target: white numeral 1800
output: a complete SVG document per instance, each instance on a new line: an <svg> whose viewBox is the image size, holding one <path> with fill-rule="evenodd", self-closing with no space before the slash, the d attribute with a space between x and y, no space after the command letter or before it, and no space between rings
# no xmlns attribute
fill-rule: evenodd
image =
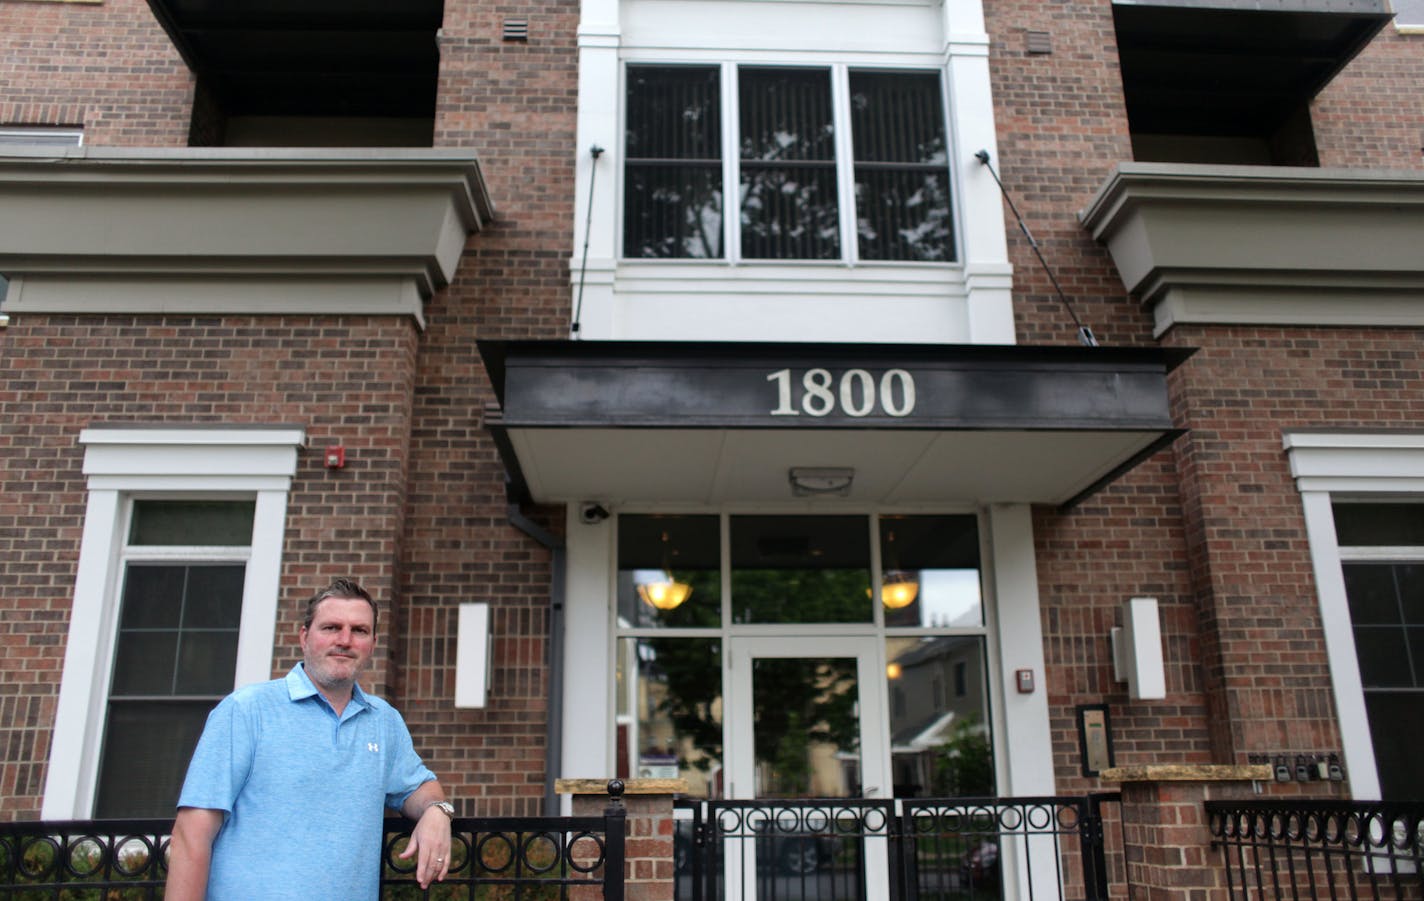
<svg viewBox="0 0 1424 901"><path fill-rule="evenodd" d="M913 410L916 402L914 381L910 373L901 369L889 369L881 375L878 384L872 374L862 369L849 369L840 376L838 386L831 372L823 368L813 368L803 372L800 379L802 389L798 407L795 403L792 369L783 369L770 374L765 378L777 386L777 406L771 410L771 415L790 416L805 414L818 417L826 416L839 409L850 417L863 417L875 412L877 407L885 414L896 417L908 416Z"/></svg>

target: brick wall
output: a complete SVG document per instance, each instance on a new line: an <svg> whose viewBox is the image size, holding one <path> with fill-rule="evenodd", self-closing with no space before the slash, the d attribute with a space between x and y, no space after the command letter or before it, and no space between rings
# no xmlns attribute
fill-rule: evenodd
<svg viewBox="0 0 1424 901"><path fill-rule="evenodd" d="M4 53L0 55L0 125L53 125L83 128L85 144L144 146L183 146L187 144L193 78L143 0L106 0L102 3L0 2L0 35L4 35Z"/></svg>
<svg viewBox="0 0 1424 901"><path fill-rule="evenodd" d="M542 811L548 691L547 644L551 553L509 523L503 469L482 420L484 407L495 402L474 344L477 338L560 338L568 336L575 148L577 2L562 0L525 5L514 13L529 20L528 42L503 42L500 37L506 8L448 0L441 40L441 70L436 126L436 145L469 148L478 156L495 205L495 223L471 240L456 282L429 304L413 412L417 427L410 452L410 511L403 551L404 640L396 698L428 760L466 815L532 815ZM478 711L452 708L456 610L461 601L491 602L495 668L488 707ZM548 530L562 531L562 508L526 511Z"/></svg>
<svg viewBox="0 0 1424 901"><path fill-rule="evenodd" d="M1036 511L1035 527L1047 657L1047 678L1059 790L1072 791L1096 784L1080 777L1074 707L1081 703L1110 701L1118 764L1196 762L1244 763L1247 754L1280 750L1329 751L1339 746L1300 506L1281 447L1281 430L1305 426L1411 428L1419 421L1417 374L1421 366L1418 330L1176 328L1158 342L1147 314L1125 291L1104 249L1094 244L1075 219L1116 163L1132 159L1109 1L1043 3L1036 0L985 0L1001 175L1078 313L1105 344L1158 344L1202 348L1171 380L1175 420L1191 434L1071 512ZM1424 39L1386 29L1311 107L1322 165L1420 169L1424 125ZM1112 683L1108 636L1122 601L1140 594L1159 598L1168 666L1166 701L1128 703L1124 686ZM1019 342L1070 344L1074 327L1027 242L1009 221ZM1026 31L1048 32L1052 53L1029 55Z"/></svg>
<svg viewBox="0 0 1424 901"><path fill-rule="evenodd" d="M306 317L86 317L27 314L0 332L0 405L8 424L0 433L0 590L7 612L0 620L0 807L6 819L35 818L39 812L69 620L86 499L79 431L95 422L131 422L299 424L307 430L308 450L302 453L290 498L274 676L297 660L296 631L306 597L335 575L354 575L385 600L397 583L394 535L400 534L416 338L411 322L393 317L337 319ZM319 450L335 442L347 447L347 469L325 471ZM368 681L383 691L387 667L379 660ZM390 648L393 618L385 617L380 640Z"/></svg>

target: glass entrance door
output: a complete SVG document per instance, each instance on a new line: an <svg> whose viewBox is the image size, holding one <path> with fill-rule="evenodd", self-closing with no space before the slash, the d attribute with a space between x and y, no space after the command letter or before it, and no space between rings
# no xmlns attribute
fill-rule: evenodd
<svg viewBox="0 0 1424 901"><path fill-rule="evenodd" d="M724 875L728 886L742 886L742 898L826 901L837 899L880 899L888 896L888 816L872 799L888 799L891 767L883 731L883 694L879 646L875 638L844 636L734 637L729 642L730 693L726 719L728 758L727 788L730 799L762 803L737 809L734 829L724 829Z"/></svg>

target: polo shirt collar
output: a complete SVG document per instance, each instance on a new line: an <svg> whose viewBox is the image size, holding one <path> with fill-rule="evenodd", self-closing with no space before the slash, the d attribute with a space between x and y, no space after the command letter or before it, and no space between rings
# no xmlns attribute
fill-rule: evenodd
<svg viewBox="0 0 1424 901"><path fill-rule="evenodd" d="M296 702L320 695L319 691L310 678L305 672L303 662L298 662L286 676L285 681L290 700ZM353 685L352 698L348 705L348 709L353 705L358 709L367 709L370 705L359 684ZM324 703L326 698L321 698Z"/></svg>

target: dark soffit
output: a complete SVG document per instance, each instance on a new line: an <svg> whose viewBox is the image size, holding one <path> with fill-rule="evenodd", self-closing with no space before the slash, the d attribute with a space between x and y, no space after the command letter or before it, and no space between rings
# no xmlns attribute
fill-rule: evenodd
<svg viewBox="0 0 1424 901"><path fill-rule="evenodd" d="M1322 90L1392 17L1384 0L1278 0L1265 8L1258 0L1148 0L1144 2L1114 2L1113 13L1127 109L1134 132L1153 134L1189 134L1222 136L1257 136L1270 131Z"/></svg>
<svg viewBox="0 0 1424 901"><path fill-rule="evenodd" d="M244 3L231 0L149 0L150 8L204 88L213 92L229 115L426 116L433 115L438 69L436 36L443 20L443 0L258 0Z"/></svg>

